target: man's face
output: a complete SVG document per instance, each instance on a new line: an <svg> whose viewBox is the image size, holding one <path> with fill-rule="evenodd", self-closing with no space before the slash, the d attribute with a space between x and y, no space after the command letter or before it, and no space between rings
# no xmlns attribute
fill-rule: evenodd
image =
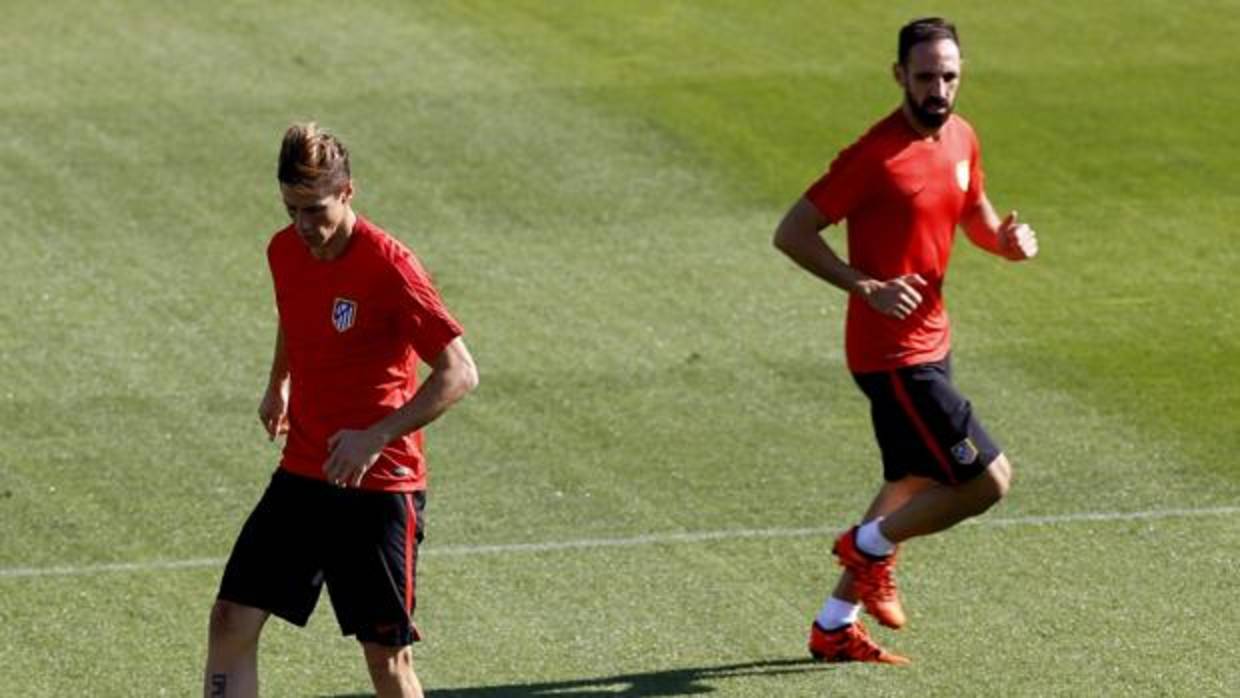
<svg viewBox="0 0 1240 698"><path fill-rule="evenodd" d="M958 45L949 38L918 43L912 46L905 65L895 65L895 77L904 89L907 112L926 130L936 130L946 122L954 108L961 75L961 59Z"/></svg>
<svg viewBox="0 0 1240 698"><path fill-rule="evenodd" d="M280 187L283 200L298 235L315 257L328 257L329 246L341 232L347 218L348 205L354 191L350 182L336 189L309 189L294 187L281 183Z"/></svg>

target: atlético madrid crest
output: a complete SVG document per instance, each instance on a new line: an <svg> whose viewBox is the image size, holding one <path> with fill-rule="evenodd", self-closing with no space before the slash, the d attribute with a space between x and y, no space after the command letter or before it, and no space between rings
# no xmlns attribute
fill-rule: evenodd
<svg viewBox="0 0 1240 698"><path fill-rule="evenodd" d="M956 181L962 192L967 192L970 184L970 167L969 162L965 160L960 160L956 165L955 169Z"/></svg>
<svg viewBox="0 0 1240 698"><path fill-rule="evenodd" d="M333 325L338 332L345 332L354 325L357 313L357 302L344 298L335 298L332 310L332 321Z"/></svg>
<svg viewBox="0 0 1240 698"><path fill-rule="evenodd" d="M951 448L952 455L959 464L964 465L971 465L977 460L979 453L978 449L971 439L967 437Z"/></svg>

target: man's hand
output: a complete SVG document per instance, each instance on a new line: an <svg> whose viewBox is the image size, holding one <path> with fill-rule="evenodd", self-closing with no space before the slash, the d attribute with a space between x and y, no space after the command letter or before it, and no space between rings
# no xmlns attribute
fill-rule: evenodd
<svg viewBox="0 0 1240 698"><path fill-rule="evenodd" d="M273 384L269 386L260 402L258 413L260 421L269 435L269 440L273 440L279 436L287 434L289 430L288 411L288 382Z"/></svg>
<svg viewBox="0 0 1240 698"><path fill-rule="evenodd" d="M882 314L900 319L904 319L910 316L922 302L924 296L916 289L928 287L927 281L918 274L908 274L886 281L868 280L859 283L859 291L872 308Z"/></svg>
<svg viewBox="0 0 1240 698"><path fill-rule="evenodd" d="M1003 256L1014 261L1022 261L1036 256L1038 249L1036 234L1032 228L1026 224L1017 222L1017 211L1012 211L1001 223L996 232L1000 251Z"/></svg>
<svg viewBox="0 0 1240 698"><path fill-rule="evenodd" d="M345 429L337 432L328 439L329 456L322 467L328 481L343 487L360 485L367 471L376 461L386 443L382 437L369 430L353 430Z"/></svg>

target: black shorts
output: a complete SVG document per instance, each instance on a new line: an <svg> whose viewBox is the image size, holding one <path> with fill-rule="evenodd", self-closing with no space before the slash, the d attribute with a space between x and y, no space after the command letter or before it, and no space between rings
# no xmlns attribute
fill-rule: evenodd
<svg viewBox="0 0 1240 698"><path fill-rule="evenodd" d="M904 367L893 371L853 374L858 385L870 400L873 425L882 456L885 481L897 481L908 475L928 477L946 484L958 484L979 476L1001 452L974 415L970 402L951 385L950 357L940 361Z"/></svg>
<svg viewBox="0 0 1240 698"><path fill-rule="evenodd" d="M265 610L298 626L306 625L325 582L342 634L356 636L358 640L390 646L405 646L420 638L412 619L415 606L417 549L423 534L424 493L393 493L340 488L328 483L277 470L263 495L241 530L226 566L217 598Z"/></svg>

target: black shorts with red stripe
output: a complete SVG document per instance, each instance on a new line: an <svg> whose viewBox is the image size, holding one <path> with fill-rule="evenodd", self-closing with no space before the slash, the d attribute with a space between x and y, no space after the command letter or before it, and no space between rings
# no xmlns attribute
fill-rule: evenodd
<svg viewBox="0 0 1240 698"><path fill-rule="evenodd" d="M329 483L277 470L263 495L241 530L226 566L217 598L262 609L301 627L307 623L325 584L342 633L361 640L399 648L420 638L412 617L416 603L416 569L418 545L423 537L424 492L400 493L340 488Z"/></svg>
<svg viewBox="0 0 1240 698"><path fill-rule="evenodd" d="M903 367L892 371L853 374L858 385L870 400L873 425L882 456L885 481L894 481L913 475L931 478L946 484L959 484L978 476L1001 452L974 414L971 404L951 383L950 356L940 361Z"/></svg>

